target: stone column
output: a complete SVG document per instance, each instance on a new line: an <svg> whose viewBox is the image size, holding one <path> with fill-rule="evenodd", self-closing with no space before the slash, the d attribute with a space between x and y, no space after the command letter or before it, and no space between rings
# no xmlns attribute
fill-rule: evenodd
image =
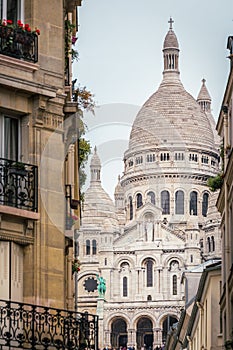
<svg viewBox="0 0 233 350"><path fill-rule="evenodd" d="M98 325L99 333L99 348L101 349L105 346L104 343L104 335L103 331L104 327L103 321L104 313L104 304L105 300L104 297L98 297L97 300L97 309L96 313L99 317L99 327Z"/></svg>
<svg viewBox="0 0 233 350"><path fill-rule="evenodd" d="M104 347L106 348L107 346L110 350L111 348L111 336L110 338L111 332L109 330L105 330L107 331L104 331L105 336L104 343L102 348ZM100 348L102 347L100 346L99 346Z"/></svg>
<svg viewBox="0 0 233 350"><path fill-rule="evenodd" d="M128 340L127 347L135 347L136 350L136 330L132 329L128 329Z"/></svg>
<svg viewBox="0 0 233 350"><path fill-rule="evenodd" d="M156 327L156 328L153 329L153 349L154 349L158 346L159 348L162 344L162 340L161 329Z"/></svg>

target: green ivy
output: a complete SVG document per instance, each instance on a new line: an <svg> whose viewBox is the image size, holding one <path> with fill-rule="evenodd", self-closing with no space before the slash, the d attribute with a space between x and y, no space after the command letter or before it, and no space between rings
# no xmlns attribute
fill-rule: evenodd
<svg viewBox="0 0 233 350"><path fill-rule="evenodd" d="M210 177L207 182L208 187L209 185L210 190L214 192L219 189L221 189L221 188L223 184L223 174L222 173L218 174L218 175L214 177Z"/></svg>

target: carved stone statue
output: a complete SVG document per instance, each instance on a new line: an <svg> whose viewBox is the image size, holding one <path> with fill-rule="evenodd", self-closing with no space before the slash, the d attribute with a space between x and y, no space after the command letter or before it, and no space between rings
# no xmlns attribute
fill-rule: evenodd
<svg viewBox="0 0 233 350"><path fill-rule="evenodd" d="M148 220L145 224L145 230L146 236L146 240L151 242L152 241L154 240L154 227L153 223L149 218Z"/></svg>

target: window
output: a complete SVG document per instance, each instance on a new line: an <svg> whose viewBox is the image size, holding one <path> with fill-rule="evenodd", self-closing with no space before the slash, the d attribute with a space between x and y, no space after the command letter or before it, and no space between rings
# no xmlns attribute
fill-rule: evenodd
<svg viewBox="0 0 233 350"><path fill-rule="evenodd" d="M193 263L193 255L190 255L190 262Z"/></svg>
<svg viewBox="0 0 233 350"><path fill-rule="evenodd" d="M206 156L202 156L201 158L201 162L204 164L208 164L209 162L209 158Z"/></svg>
<svg viewBox="0 0 233 350"><path fill-rule="evenodd" d="M153 261L150 259L148 259L146 263L146 269L147 283L147 287L152 287L153 285Z"/></svg>
<svg viewBox="0 0 233 350"><path fill-rule="evenodd" d="M96 240L92 240L92 255L96 255L97 251L97 247Z"/></svg>
<svg viewBox="0 0 233 350"><path fill-rule="evenodd" d="M184 160L184 153L175 153L175 161L179 161Z"/></svg>
<svg viewBox="0 0 233 350"><path fill-rule="evenodd" d="M175 275L173 275L172 280L172 293L173 295L177 295L177 276Z"/></svg>
<svg viewBox="0 0 233 350"><path fill-rule="evenodd" d="M170 195L168 191L162 191L161 194L161 206L163 211L162 214L170 214Z"/></svg>
<svg viewBox="0 0 233 350"><path fill-rule="evenodd" d="M142 200L142 196L139 192L136 197L136 202L137 208L139 208L143 205Z"/></svg>
<svg viewBox="0 0 233 350"><path fill-rule="evenodd" d="M198 160L197 154L189 154L189 160L192 161L197 162Z"/></svg>
<svg viewBox="0 0 233 350"><path fill-rule="evenodd" d="M129 198L129 205L130 219L131 221L133 218L133 203L131 195Z"/></svg>
<svg viewBox="0 0 233 350"><path fill-rule="evenodd" d="M192 191L190 194L190 215L197 215L197 193L196 191Z"/></svg>
<svg viewBox="0 0 233 350"><path fill-rule="evenodd" d="M127 286L128 288L127 277L123 277L123 297L127 297L128 293Z"/></svg>
<svg viewBox="0 0 233 350"><path fill-rule="evenodd" d="M141 156L137 156L139 157L136 157L135 161L136 165L144 163L143 162L143 157Z"/></svg>
<svg viewBox="0 0 233 350"><path fill-rule="evenodd" d="M107 266L107 258L105 258L104 261L104 265Z"/></svg>
<svg viewBox="0 0 233 350"><path fill-rule="evenodd" d="M161 153L160 156L160 160L163 161L169 161L170 158L170 154L168 153Z"/></svg>
<svg viewBox="0 0 233 350"><path fill-rule="evenodd" d="M208 193L204 193L203 195L202 208L202 214L205 218L207 216L208 206L209 195Z"/></svg>
<svg viewBox="0 0 233 350"><path fill-rule="evenodd" d="M23 300L23 258L24 254L23 251L23 247L15 243L6 241L0 241L0 286L1 284L0 293L0 299L5 299L9 300L10 299L22 302Z"/></svg>
<svg viewBox="0 0 233 350"><path fill-rule="evenodd" d="M90 255L90 240L86 240L86 255Z"/></svg>
<svg viewBox="0 0 233 350"><path fill-rule="evenodd" d="M210 237L207 237L207 246L208 252L211 252L211 244Z"/></svg>
<svg viewBox="0 0 233 350"><path fill-rule="evenodd" d="M212 251L215 251L215 241L214 236L211 236L211 241L212 245L211 243L212 247Z"/></svg>
<svg viewBox="0 0 233 350"><path fill-rule="evenodd" d="M149 191L147 195L149 198L151 203L155 205L155 193L151 191Z"/></svg>
<svg viewBox="0 0 233 350"><path fill-rule="evenodd" d="M147 162L155 162L156 156L155 158L155 154L148 154L146 158Z"/></svg>
<svg viewBox="0 0 233 350"><path fill-rule="evenodd" d="M175 213L178 214L184 214L184 192L180 190L175 193Z"/></svg>
<svg viewBox="0 0 233 350"><path fill-rule="evenodd" d="M0 4L1 14L0 14L2 19L8 19L12 20L14 24L16 24L18 19L22 20L23 21L24 20L23 15L24 4L24 0L0 0Z"/></svg>
<svg viewBox="0 0 233 350"><path fill-rule="evenodd" d="M152 301L152 296L150 295L147 296L147 301Z"/></svg>
<svg viewBox="0 0 233 350"><path fill-rule="evenodd" d="M128 165L130 167L134 166L133 165L133 160L131 160L133 159L129 160Z"/></svg>
<svg viewBox="0 0 233 350"><path fill-rule="evenodd" d="M4 116L0 118L0 125L1 135L0 140L1 138L0 151L1 157L12 160L19 160L20 155L19 152L19 119L8 116Z"/></svg>

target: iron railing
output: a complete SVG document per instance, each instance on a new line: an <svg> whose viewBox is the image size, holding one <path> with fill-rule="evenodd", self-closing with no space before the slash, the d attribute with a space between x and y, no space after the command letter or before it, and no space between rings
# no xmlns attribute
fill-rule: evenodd
<svg viewBox="0 0 233 350"><path fill-rule="evenodd" d="M17 208L37 212L38 208L38 167L36 166L14 161L8 159L0 158L0 204L5 205L11 206Z"/></svg>
<svg viewBox="0 0 233 350"><path fill-rule="evenodd" d="M35 63L38 61L38 37L36 33L27 32L20 28L13 28L9 26L0 25L0 54L2 54L16 58L26 60Z"/></svg>
<svg viewBox="0 0 233 350"><path fill-rule="evenodd" d="M15 348L26 349L45 349L49 350L56 349L89 349L98 350L98 316L86 313L82 313L54 308L3 300L0 300L0 349L11 349Z"/></svg>

